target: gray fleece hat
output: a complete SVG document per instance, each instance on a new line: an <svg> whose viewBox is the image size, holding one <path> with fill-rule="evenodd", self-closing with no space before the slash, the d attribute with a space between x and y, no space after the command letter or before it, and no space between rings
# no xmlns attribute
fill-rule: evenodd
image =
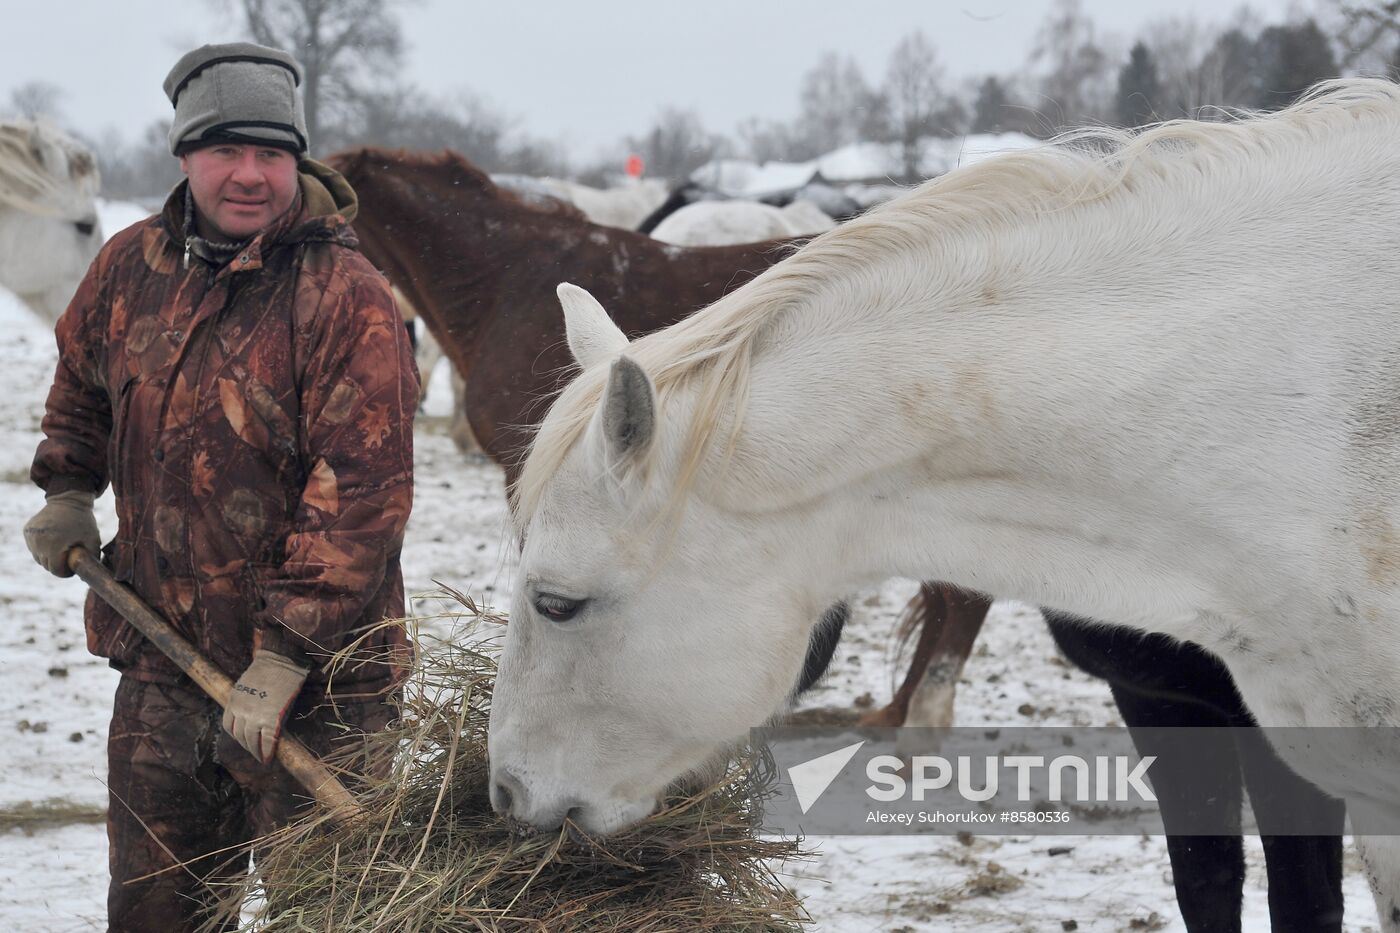
<svg viewBox="0 0 1400 933"><path fill-rule="evenodd" d="M169 136L171 152L177 156L216 142L242 142L276 146L303 157L309 149L302 101L296 90L302 79L302 67L289 53L251 43L241 42L204 46L184 55L170 72L162 85L176 112Z"/></svg>

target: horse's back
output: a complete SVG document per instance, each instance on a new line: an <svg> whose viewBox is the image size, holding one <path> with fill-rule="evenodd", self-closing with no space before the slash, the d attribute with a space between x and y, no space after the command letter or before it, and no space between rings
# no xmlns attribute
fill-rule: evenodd
<svg viewBox="0 0 1400 933"><path fill-rule="evenodd" d="M683 207L661 222L652 232L652 238L674 245L689 246L715 246L757 242L796 235L781 209L757 202L730 200L726 201L700 201Z"/></svg>

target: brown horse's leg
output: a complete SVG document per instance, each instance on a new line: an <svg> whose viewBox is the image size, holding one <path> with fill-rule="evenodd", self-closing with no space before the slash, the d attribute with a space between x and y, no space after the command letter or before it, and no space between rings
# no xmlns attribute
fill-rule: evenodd
<svg viewBox="0 0 1400 933"><path fill-rule="evenodd" d="M925 582L906 608L900 624L904 631L920 625L920 634L909 671L889 705L862 718L862 725L944 727L951 726L957 682L991 604L991 598L946 584Z"/></svg>
<svg viewBox="0 0 1400 933"><path fill-rule="evenodd" d="M940 583L945 609L944 633L927 666L923 678L909 701L904 726L951 728L954 720L954 706L957 684L992 604L990 597Z"/></svg>
<svg viewBox="0 0 1400 933"><path fill-rule="evenodd" d="M473 432L467 412L466 383L449 359L451 370L451 381L453 393L453 406L448 435L462 454L483 456L484 453Z"/></svg>

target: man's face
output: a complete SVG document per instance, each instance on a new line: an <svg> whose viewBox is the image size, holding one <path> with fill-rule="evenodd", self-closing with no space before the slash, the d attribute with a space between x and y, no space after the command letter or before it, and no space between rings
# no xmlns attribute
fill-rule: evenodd
<svg viewBox="0 0 1400 933"><path fill-rule="evenodd" d="M192 151L180 157L181 168L188 177L195 205L203 220L214 228L214 232L232 242L247 239L280 218L292 205L297 191L297 158L284 149L247 144L221 143Z"/></svg>

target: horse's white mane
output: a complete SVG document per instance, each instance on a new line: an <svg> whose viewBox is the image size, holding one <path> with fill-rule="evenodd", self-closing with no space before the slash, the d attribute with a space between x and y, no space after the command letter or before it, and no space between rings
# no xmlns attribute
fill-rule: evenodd
<svg viewBox="0 0 1400 933"><path fill-rule="evenodd" d="M28 213L77 221L88 219L92 216L92 201L100 189L100 175L92 153L75 141L49 126L28 121L0 123L0 206L9 206Z"/></svg>
<svg viewBox="0 0 1400 933"><path fill-rule="evenodd" d="M832 282L870 273L890 257L968 235L987 237L1015 224L1051 213L1065 213L1112 196L1130 198L1185 179L1214 175L1221 167L1274 156L1281 150L1325 139L1367 122L1386 120L1400 125L1400 86L1378 79L1340 79L1319 84L1302 100L1279 113L1235 114L1231 122L1172 121L1136 131L1097 128L1070 133L1035 148L1000 155L935 178L816 239L789 258L694 316L632 342L626 351L653 379L660 409L679 388L694 386L699 394L675 495L679 501L707 452L728 404L735 408L727 427L736 433L742 424L754 346L769 323L823 293ZM523 528L538 506L545 486L589 425L607 381L607 366L586 370L559 395L538 433L513 494L518 527ZM632 467L645 471L646 457Z"/></svg>

